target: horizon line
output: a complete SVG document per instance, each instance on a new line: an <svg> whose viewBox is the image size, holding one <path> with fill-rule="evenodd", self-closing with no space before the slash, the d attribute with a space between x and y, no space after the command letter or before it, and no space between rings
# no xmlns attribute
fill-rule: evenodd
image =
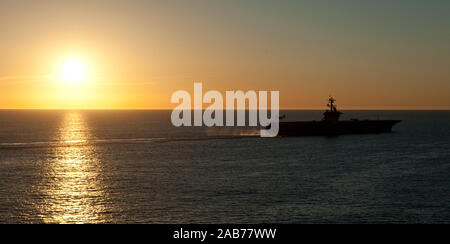
<svg viewBox="0 0 450 244"><path fill-rule="evenodd" d="M175 109L173 108L0 108L0 111L61 111L170 111ZM450 111L450 108L350 108L348 109L340 109L340 111ZM328 109L320 108L281 108L278 110L293 111L325 111ZM248 111L250 109L233 109L236 110L244 110ZM206 109L202 109L203 112ZM227 111L224 108L223 111Z"/></svg>

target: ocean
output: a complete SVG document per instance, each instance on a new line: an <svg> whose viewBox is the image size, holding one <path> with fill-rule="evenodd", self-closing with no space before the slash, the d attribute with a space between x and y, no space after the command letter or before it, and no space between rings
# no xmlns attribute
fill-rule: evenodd
<svg viewBox="0 0 450 244"><path fill-rule="evenodd" d="M331 137L259 138L257 128L196 128L192 127L174 128L170 122L170 111L38 111L4 110L0 112L0 223L198 223L245 223L249 224L268 223L450 223L450 111L344 111L344 118L399 119L404 121L394 127L394 133L373 135L354 135ZM288 120L320 120L322 111L282 111Z"/></svg>

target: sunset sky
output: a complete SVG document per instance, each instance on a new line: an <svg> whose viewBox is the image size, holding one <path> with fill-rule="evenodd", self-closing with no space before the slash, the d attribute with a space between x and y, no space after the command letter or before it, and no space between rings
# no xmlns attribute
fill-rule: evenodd
<svg viewBox="0 0 450 244"><path fill-rule="evenodd" d="M193 91L193 82L203 82L204 90L279 90L281 108L323 108L330 94L337 98L340 109L450 109L450 1L387 0L367 1L358 0L302 1L224 0L136 1L95 0L81 1L39 0L35 1L1 0L0 5L0 109L172 109L177 105L169 103L172 93L177 90Z"/></svg>

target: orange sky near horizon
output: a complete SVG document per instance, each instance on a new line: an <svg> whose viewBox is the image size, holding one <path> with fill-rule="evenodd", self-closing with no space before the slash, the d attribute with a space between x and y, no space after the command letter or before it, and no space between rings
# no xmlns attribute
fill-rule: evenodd
<svg viewBox="0 0 450 244"><path fill-rule="evenodd" d="M139 1L64 1L42 0L38 5L21 0L0 2L0 109L172 109L177 105L169 103L172 93L178 90L186 90L192 93L194 82L202 82L204 91L213 90L224 92L228 90L280 90L280 106L284 109L324 109L329 95L334 95L340 109L450 109L450 17L444 14L450 9L449 2L422 3L413 0L406 3L386 1L355 5L352 0L323 2L307 1ZM69 83L60 76L62 67L73 55L82 62L86 72L82 82Z"/></svg>

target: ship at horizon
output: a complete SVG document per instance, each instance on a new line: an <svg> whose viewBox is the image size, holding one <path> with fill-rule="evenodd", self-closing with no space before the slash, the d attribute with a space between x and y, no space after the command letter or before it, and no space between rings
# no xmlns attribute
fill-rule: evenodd
<svg viewBox="0 0 450 244"><path fill-rule="evenodd" d="M401 120L361 120L357 119L345 120L340 121L339 118L343 113L337 110L335 103L337 101L332 97L330 97L327 106L330 108L324 112L322 121L304 121L284 122L280 122L278 136L284 137L295 136L334 136L352 134L371 134L388 133L392 132L393 126L401 122ZM279 119L283 119L286 117L284 116Z"/></svg>

